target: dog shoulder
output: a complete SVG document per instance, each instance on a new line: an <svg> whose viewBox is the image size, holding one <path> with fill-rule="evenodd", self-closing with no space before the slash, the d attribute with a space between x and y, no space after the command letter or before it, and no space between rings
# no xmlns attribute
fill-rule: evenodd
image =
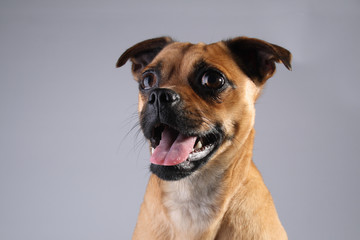
<svg viewBox="0 0 360 240"><path fill-rule="evenodd" d="M264 183L261 175L253 163L252 164L249 175L233 198L233 201L229 204L228 209L224 216L222 223L217 236L217 239L248 239L271 240L287 240L287 236L279 219L270 193Z"/></svg>

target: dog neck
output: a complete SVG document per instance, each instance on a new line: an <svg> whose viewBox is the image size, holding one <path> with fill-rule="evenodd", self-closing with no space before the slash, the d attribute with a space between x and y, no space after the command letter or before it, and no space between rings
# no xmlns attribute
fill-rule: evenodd
<svg viewBox="0 0 360 240"><path fill-rule="evenodd" d="M159 181L162 194L161 195L167 215L177 232L176 237L181 233L185 234L180 239L192 239L203 235L204 230L209 228L210 226L217 228L221 226L212 226L212 224L216 223L215 219L223 217L232 197L243 184L248 174L251 165L253 140L254 136L254 130L252 130L244 144L241 147L241 154L237 156L237 161L232 161L232 164L225 169L219 168L219 166L213 166L203 171L194 174L188 177L178 181Z"/></svg>

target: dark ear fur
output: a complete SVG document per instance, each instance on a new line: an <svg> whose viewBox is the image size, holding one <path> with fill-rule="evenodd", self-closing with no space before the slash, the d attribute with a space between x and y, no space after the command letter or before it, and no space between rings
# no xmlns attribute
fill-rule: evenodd
<svg viewBox="0 0 360 240"><path fill-rule="evenodd" d="M116 67L121 67L130 59L132 63L132 69L133 73L137 73L140 71L153 60L153 59L164 47L174 41L169 37L160 37L146 40L136 44L127 50L121 55L116 64Z"/></svg>
<svg viewBox="0 0 360 240"><path fill-rule="evenodd" d="M275 66L275 62L279 63L283 63L287 69L291 70L291 60L292 56L289 51L279 46L257 39L253 38L241 37L231 39L224 42L231 51L236 62L243 71L252 79L260 83L264 82L274 74L276 68Z"/></svg>

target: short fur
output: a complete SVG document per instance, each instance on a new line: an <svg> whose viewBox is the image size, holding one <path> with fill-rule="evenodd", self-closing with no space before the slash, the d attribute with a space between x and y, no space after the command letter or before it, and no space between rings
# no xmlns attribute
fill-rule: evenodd
<svg viewBox="0 0 360 240"><path fill-rule="evenodd" d="M206 136L210 134L217 137L215 150L201 161L189 162L185 165L173 166L156 166L152 164L152 172L141 207L133 239L179 240L190 239L267 239L279 240L287 239L286 233L280 222L270 194L252 160L252 153L255 132L254 128L255 110L254 105L265 83L275 73L275 62L280 62L291 70L291 53L283 48L258 39L240 37L207 45L203 43L196 44L176 42L167 36L140 42L127 50L118 60L117 67L121 67L130 59L132 63L132 72L136 81L140 83L139 102L140 123L145 137L150 140L156 126L163 124L171 127L187 136ZM203 74L208 71L215 71L223 77L223 85L218 89L206 87L201 81ZM152 106L151 99L155 94L172 97L170 105L162 99L159 106ZM152 73L152 79L144 79L144 73ZM155 116L154 111L160 112Z"/></svg>

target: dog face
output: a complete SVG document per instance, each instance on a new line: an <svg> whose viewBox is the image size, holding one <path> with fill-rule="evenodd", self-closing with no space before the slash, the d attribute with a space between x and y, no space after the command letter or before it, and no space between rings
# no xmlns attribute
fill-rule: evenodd
<svg viewBox="0 0 360 240"><path fill-rule="evenodd" d="M225 168L236 158L236 154L248 136L253 127L255 114L254 104L264 84L275 72L275 62L281 62L290 70L291 53L284 48L256 39L241 37L207 45L203 43L193 44L189 43L175 42L170 38L164 37L144 41L137 44L127 50L118 60L117 67L124 65L129 58L132 62L132 72L135 79L139 84L139 102L140 124L145 137L149 140L152 152L150 170L160 178L166 180L177 180L198 172L213 168Z"/></svg>

